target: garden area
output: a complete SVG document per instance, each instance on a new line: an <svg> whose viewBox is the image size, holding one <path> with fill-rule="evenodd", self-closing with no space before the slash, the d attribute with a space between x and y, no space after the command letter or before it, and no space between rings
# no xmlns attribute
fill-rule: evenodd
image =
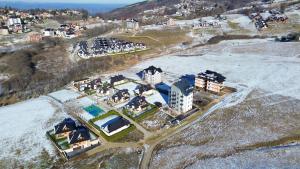
<svg viewBox="0 0 300 169"><path fill-rule="evenodd" d="M124 138L129 134L136 131L136 127L132 124L128 128L121 131L111 136L107 136L100 128L99 126L94 123L100 120L104 119L110 116L116 115L117 116L121 116L117 111L113 110L110 111L102 115L90 120L89 123L91 125L98 130L101 137L108 141L113 142L123 141L121 140ZM133 141L135 141L134 139Z"/></svg>
<svg viewBox="0 0 300 169"><path fill-rule="evenodd" d="M159 111L159 108L157 106L153 105L149 105L149 109L148 107L147 110L144 111L139 113L130 112L128 109L123 109L123 113L128 117L137 122L141 122L144 119L148 117L152 116Z"/></svg>

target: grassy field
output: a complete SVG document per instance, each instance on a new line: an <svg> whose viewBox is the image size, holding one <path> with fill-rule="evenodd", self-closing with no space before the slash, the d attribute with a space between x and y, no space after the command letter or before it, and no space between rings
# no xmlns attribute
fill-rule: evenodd
<svg viewBox="0 0 300 169"><path fill-rule="evenodd" d="M147 110L143 113L140 115L136 117L131 116L128 111L129 110L123 110L123 113L127 116L133 120L137 122L140 122L146 118L151 116L158 112L159 108L157 106L153 105L151 105L151 109Z"/></svg>
<svg viewBox="0 0 300 169"><path fill-rule="evenodd" d="M168 30L149 30L138 33L135 36L131 33L124 33L116 35L113 37L128 41L131 41L135 43L145 43L149 49L149 50L145 51L141 51L137 54L143 56L143 55L155 53L163 50L163 49L168 47L172 45L180 44L184 42L190 41L190 39L187 35L188 31L179 29L172 29Z"/></svg>

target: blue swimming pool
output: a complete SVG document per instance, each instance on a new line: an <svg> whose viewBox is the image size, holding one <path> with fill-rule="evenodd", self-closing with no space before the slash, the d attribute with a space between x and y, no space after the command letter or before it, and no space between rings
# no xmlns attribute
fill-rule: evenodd
<svg viewBox="0 0 300 169"><path fill-rule="evenodd" d="M104 111L99 107L95 105L93 105L83 108L84 110L93 116L96 117L104 113Z"/></svg>

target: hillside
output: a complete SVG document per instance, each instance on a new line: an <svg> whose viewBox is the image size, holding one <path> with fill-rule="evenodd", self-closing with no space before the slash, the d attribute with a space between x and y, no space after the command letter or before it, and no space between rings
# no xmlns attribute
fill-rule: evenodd
<svg viewBox="0 0 300 169"><path fill-rule="evenodd" d="M121 19L132 18L136 17L139 13L146 11L144 10L149 10L157 8L164 6L171 8L174 8L174 5L180 3L180 0L152 0L150 1L145 1L141 2L126 6L126 7L116 9L112 11L105 14L103 15L107 18L114 18Z"/></svg>
<svg viewBox="0 0 300 169"><path fill-rule="evenodd" d="M133 4L125 7L116 9L110 12L104 14L104 17L110 19L121 19L134 18L138 18L143 16L147 10L155 10L154 14L163 15L169 15L177 13L177 14L191 17L204 16L221 13L226 11L251 5L249 4L258 0L148 0L150 1L145 1L138 3Z"/></svg>

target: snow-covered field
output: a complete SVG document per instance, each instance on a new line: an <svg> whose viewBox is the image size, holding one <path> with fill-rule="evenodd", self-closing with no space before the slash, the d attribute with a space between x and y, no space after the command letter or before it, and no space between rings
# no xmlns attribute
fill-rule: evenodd
<svg viewBox="0 0 300 169"><path fill-rule="evenodd" d="M73 91L64 89L63 90L57 91L49 94L49 96L50 96L59 101L63 103L68 101L73 100L79 97L81 95Z"/></svg>
<svg viewBox="0 0 300 169"><path fill-rule="evenodd" d="M38 98L3 107L0 108L0 125L1 123L0 132L0 159L12 159L20 161L28 161L40 155L43 149L47 150L50 154L54 154L54 149L51 143L47 138L45 134L48 130L52 129L54 125L65 117L67 115L60 109L60 105L56 101L49 97L43 96Z"/></svg>
<svg viewBox="0 0 300 169"><path fill-rule="evenodd" d="M233 87L241 86L250 90L257 88L259 88L274 94L280 94L285 96L289 96L300 99L300 88L299 84L300 78L300 49L299 47L300 43L278 43L268 39L255 39L253 40L239 40L225 41L218 44L194 49L185 53L182 52L178 54L166 56L148 60L137 65L125 71L119 72L130 78L139 79L136 73L151 65L162 68L163 71L166 72L165 78L169 81L174 80L185 74L196 74L208 69L216 71L226 76L226 84Z"/></svg>
<svg viewBox="0 0 300 169"><path fill-rule="evenodd" d="M138 85L137 83L129 82L128 83L122 84L115 87L115 88L119 90L128 89L128 93L129 92L131 96L134 96L134 91Z"/></svg>

